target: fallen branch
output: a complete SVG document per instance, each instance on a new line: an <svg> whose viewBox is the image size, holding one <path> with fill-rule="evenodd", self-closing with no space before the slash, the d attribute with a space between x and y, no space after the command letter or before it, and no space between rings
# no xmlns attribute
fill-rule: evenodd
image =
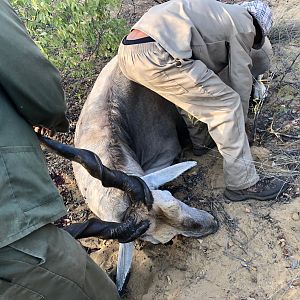
<svg viewBox="0 0 300 300"><path fill-rule="evenodd" d="M295 139L300 139L300 136L299 135L295 135L285 134L274 130L273 128L274 118L273 119L270 126L270 130L269 132L279 138L279 137L283 137Z"/></svg>
<svg viewBox="0 0 300 300"><path fill-rule="evenodd" d="M287 74L291 71L293 66L297 60L300 55L300 52L299 52L294 59L291 64L286 70L284 74L278 84L280 86Z"/></svg>

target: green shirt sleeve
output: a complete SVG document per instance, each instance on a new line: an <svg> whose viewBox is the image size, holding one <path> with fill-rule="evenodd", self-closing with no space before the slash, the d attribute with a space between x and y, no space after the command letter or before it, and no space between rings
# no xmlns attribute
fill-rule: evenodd
<svg viewBox="0 0 300 300"><path fill-rule="evenodd" d="M0 0L0 84L19 113L32 125L40 125L47 128L58 131L67 131L69 126L66 116L66 104L60 76L58 71L43 55L28 34L23 24L8 2L7 0Z"/></svg>

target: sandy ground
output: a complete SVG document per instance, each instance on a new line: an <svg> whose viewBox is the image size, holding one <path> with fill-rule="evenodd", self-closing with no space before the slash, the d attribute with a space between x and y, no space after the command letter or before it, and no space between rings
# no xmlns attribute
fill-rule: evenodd
<svg viewBox="0 0 300 300"><path fill-rule="evenodd" d="M218 299L260 300L271 299L300 299L300 214L299 149L299 60L295 60L299 52L299 39L300 13L298 0L276 1L271 1L275 16L275 29L271 37L273 42L275 55L273 69L277 77L270 86L271 92L258 123L258 133L253 152L260 172L281 175L291 183L289 190L279 199L269 202L248 201L241 203L230 203L223 198L222 193L224 187L222 171L222 159L214 149L202 157L193 157L190 152L185 154L185 158L198 160L198 166L183 175L180 179L166 187L178 198L195 207L212 210L220 221L220 230L215 234L199 240L176 237L167 245L154 245L137 240L131 277L124 298L149 300L154 299ZM47 154L48 160L52 162L49 166L52 177L61 191L70 212L60 223L65 225L92 216L76 187L69 163L62 164L60 160L52 160L52 154ZM102 241L96 238L81 241L91 253L91 257L103 268L109 272L116 267L118 243L113 241ZM156 2L144 1L132 2L124 3L124 14L132 21L139 17L145 9ZM287 115L295 117L287 119Z"/></svg>
<svg viewBox="0 0 300 300"><path fill-rule="evenodd" d="M214 211L221 221L221 229L215 234L206 238L196 240L180 237L175 238L170 245L154 245L147 243L137 242L131 277L125 299L227 299L300 299L300 255L299 251L300 243L300 198L282 202L264 202L250 201L246 203L234 203L226 202L221 194L223 188L222 163L221 159L215 159L215 155L208 154L198 159L199 166L184 175L181 180L188 182L200 173L206 175L201 177L201 183L191 187L192 191L174 192L175 196L182 199L187 203L202 209L201 202L211 199L217 203ZM114 267L117 255L117 244L113 242L105 242L98 251L91 254L92 258L107 271ZM181 186L185 182L178 182L174 186Z"/></svg>

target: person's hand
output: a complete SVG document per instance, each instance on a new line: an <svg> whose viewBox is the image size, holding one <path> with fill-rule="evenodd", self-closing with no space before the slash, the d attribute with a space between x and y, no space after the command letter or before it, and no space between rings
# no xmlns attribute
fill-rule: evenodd
<svg viewBox="0 0 300 300"><path fill-rule="evenodd" d="M116 239L121 243L127 243L133 241L138 238L145 233L148 229L150 225L150 221L149 220L145 220L138 222L133 218L129 218L123 223L121 223L113 228L110 229L110 232L111 238Z"/></svg>
<svg viewBox="0 0 300 300"><path fill-rule="evenodd" d="M145 220L137 222L136 218L130 217L123 223L110 222L106 222L101 220L97 218L92 218L87 221L83 223L79 223L73 224L64 228L68 232L75 238L84 238L93 236L98 237L104 239L115 239L122 243L127 243L133 241L138 238L145 233L148 229L150 225L150 220Z"/></svg>
<svg viewBox="0 0 300 300"><path fill-rule="evenodd" d="M55 131L41 126L33 126L34 131L39 135L46 136L44 135L48 136L53 137L55 133Z"/></svg>

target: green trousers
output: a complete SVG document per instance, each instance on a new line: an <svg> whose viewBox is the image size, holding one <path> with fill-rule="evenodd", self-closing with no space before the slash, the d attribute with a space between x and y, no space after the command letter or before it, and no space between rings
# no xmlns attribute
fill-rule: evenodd
<svg viewBox="0 0 300 300"><path fill-rule="evenodd" d="M105 272L100 269L86 253L79 243L66 232L58 228L51 224L48 224L25 237L7 246L0 249L0 300L35 300L39 299L60 300L77 300L94 299L109 300L120 299L116 288Z"/></svg>

